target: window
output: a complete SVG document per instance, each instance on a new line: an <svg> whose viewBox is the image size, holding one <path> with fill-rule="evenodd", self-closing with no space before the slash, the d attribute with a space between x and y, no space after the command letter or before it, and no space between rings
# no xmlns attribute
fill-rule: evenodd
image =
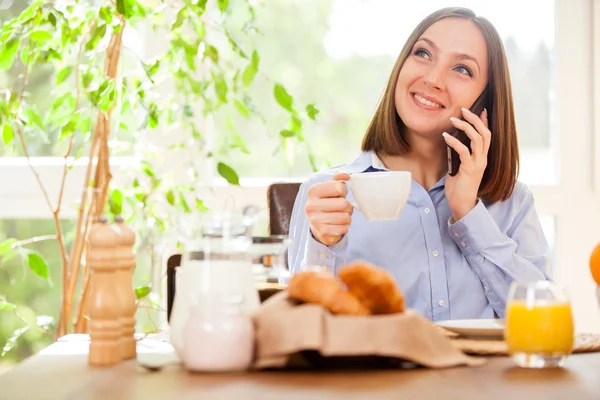
<svg viewBox="0 0 600 400"><path fill-rule="evenodd" d="M315 101L322 112L316 124L306 127L312 150L324 163L322 167L348 162L358 154L362 137L385 86L394 63L408 35L420 20L434 10L449 6L466 6L487 18L497 27L504 41L511 70L522 159L521 180L531 184L554 184L557 179L555 151L556 147L556 78L555 17L554 2L541 0L524 2L516 0L501 3L477 0L455 2L444 0L413 3L409 13L405 3L392 0L335 0L315 3L308 7L301 1L273 2L262 10L260 17L264 33L259 40L263 66L269 76L284 83L303 101ZM295 144L289 139L276 147L277 141L267 139L258 124L247 124L241 129L250 149L250 155L232 154L230 163L240 169L248 177L304 177L312 172L303 148L293 157L288 149ZM259 82L254 91L266 114L277 107L265 85ZM536 14L535 29L531 29L531 16ZM304 30L305 25L315 27L309 31Z"/></svg>

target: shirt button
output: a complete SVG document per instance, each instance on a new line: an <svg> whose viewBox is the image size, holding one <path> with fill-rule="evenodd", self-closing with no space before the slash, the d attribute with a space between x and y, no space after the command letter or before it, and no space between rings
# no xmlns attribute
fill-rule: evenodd
<svg viewBox="0 0 600 400"><path fill-rule="evenodd" d="M489 287L486 285L485 284L484 289L487 293L489 291Z"/></svg>
<svg viewBox="0 0 600 400"><path fill-rule="evenodd" d="M466 243L463 241L460 243L462 247L466 247Z"/></svg>
<svg viewBox="0 0 600 400"><path fill-rule="evenodd" d="M434 257L437 257L439 255L438 251L434 250L432 253Z"/></svg>
<svg viewBox="0 0 600 400"><path fill-rule="evenodd" d="M445 303L444 300L440 300L438 304L439 304L440 307L444 307Z"/></svg>
<svg viewBox="0 0 600 400"><path fill-rule="evenodd" d="M323 259L327 258L326 254L322 253L321 252L320 257Z"/></svg>
<svg viewBox="0 0 600 400"><path fill-rule="evenodd" d="M430 209L429 208L425 208L424 211L427 215L428 214L430 213Z"/></svg>
<svg viewBox="0 0 600 400"><path fill-rule="evenodd" d="M458 232L454 232L454 236L457 237L461 236L460 235Z"/></svg>

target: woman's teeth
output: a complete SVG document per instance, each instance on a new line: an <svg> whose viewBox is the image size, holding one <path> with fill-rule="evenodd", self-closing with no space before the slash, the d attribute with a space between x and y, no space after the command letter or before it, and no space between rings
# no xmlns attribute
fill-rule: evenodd
<svg viewBox="0 0 600 400"><path fill-rule="evenodd" d="M443 107L441 105L430 101L416 94L414 94L414 98L419 102L423 104L431 107L435 107L439 108Z"/></svg>

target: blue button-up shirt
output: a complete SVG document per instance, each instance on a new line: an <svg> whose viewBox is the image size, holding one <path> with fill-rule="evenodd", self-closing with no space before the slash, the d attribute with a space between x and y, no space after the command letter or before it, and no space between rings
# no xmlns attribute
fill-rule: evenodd
<svg viewBox="0 0 600 400"><path fill-rule="evenodd" d="M313 239L304 209L307 198L307 189L313 184L330 180L337 169L351 174L386 170L374 153L366 151L351 163L320 172L310 177L301 187L295 202L290 228L290 237L293 243L289 253L289 263L292 273L301 271L308 266L324 266L334 274L349 261L364 260L383 268L392 273L405 296L407 305L433 321L452 319L487 318L504 317L509 285L514 281L547 280L546 270L549 256L549 247L543 233L531 192L523 183L517 183L510 200L488 204L479 200L473 210L457 222L451 224L451 211L444 193L445 177L427 191L420 184L413 180L409 199L399 218L393 221L367 221L362 213L355 210L349 230L340 242L332 246L326 246ZM353 202L351 190L347 198Z"/></svg>

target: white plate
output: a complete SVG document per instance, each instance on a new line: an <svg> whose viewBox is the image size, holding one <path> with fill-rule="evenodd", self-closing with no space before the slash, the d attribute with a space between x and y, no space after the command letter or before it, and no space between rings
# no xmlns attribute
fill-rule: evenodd
<svg viewBox="0 0 600 400"><path fill-rule="evenodd" d="M501 339L503 338L504 324L504 320L500 319L467 319L463 320L449 320L437 322L438 325L452 332L454 332L462 336L473 338L488 338Z"/></svg>

